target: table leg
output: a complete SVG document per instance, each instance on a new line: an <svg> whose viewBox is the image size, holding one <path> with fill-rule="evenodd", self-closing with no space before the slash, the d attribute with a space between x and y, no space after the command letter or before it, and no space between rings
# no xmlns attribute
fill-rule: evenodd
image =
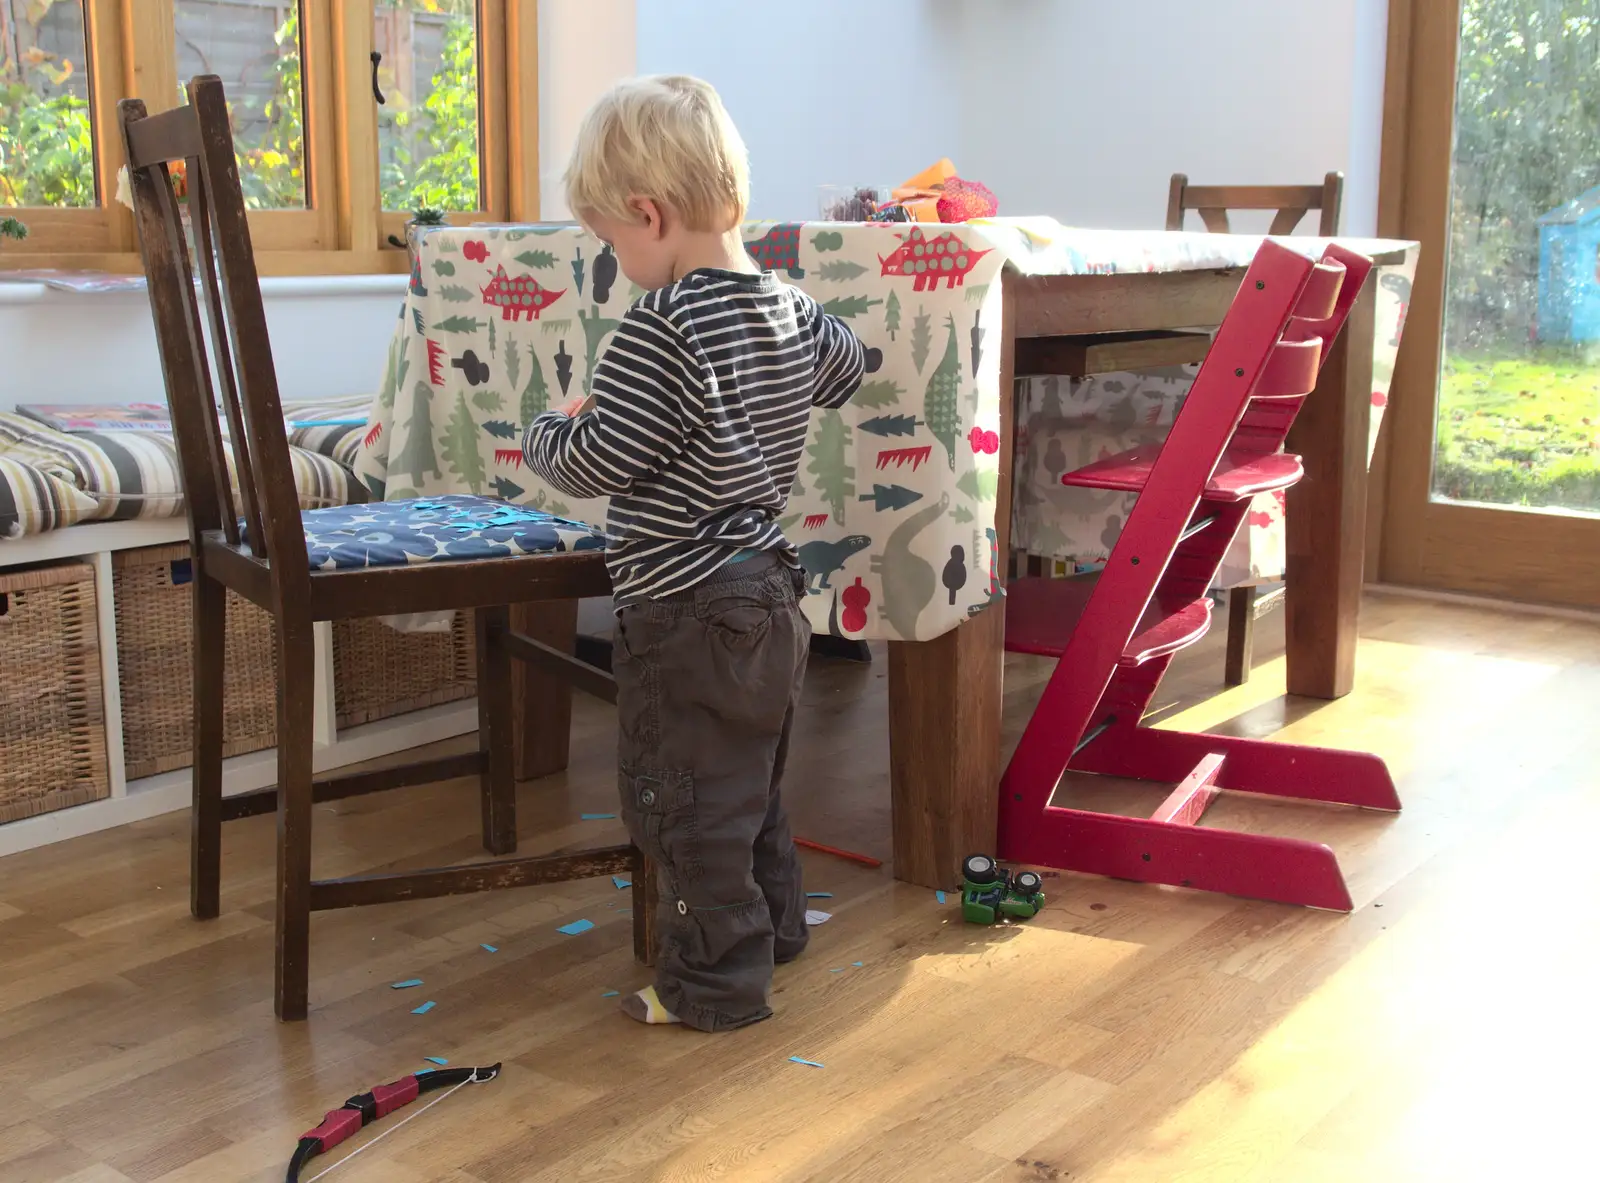
<svg viewBox="0 0 1600 1183"><path fill-rule="evenodd" d="M515 746L514 775L518 781L536 779L567 768L571 727L572 687L564 679L521 661L513 663L513 710ZM512 629L567 653L575 652L578 600L566 601L543 601L512 606Z"/></svg>
<svg viewBox="0 0 1600 1183"><path fill-rule="evenodd" d="M889 643L889 727L894 871L896 878L930 888L955 888L961 859L968 854L994 851L997 831L1004 613L997 605L932 641Z"/></svg>
<svg viewBox="0 0 1600 1183"><path fill-rule="evenodd" d="M1365 553L1368 429L1370 420L1375 322L1375 278L1368 281L1322 369L1317 386L1301 408L1287 441L1287 448L1304 456L1305 478L1289 490L1287 506L1286 639L1287 689L1292 694L1331 699L1348 694L1353 687L1356 640Z"/></svg>
<svg viewBox="0 0 1600 1183"><path fill-rule="evenodd" d="M970 853L993 852L996 844L1004 653L1004 608L997 603L948 633L928 642L889 643L890 757L894 871L896 878L930 888L955 888L961 859ZM1015 303L1012 286L1006 283L997 343L1000 349L1000 440L996 530L1002 577L1009 549L1014 411Z"/></svg>

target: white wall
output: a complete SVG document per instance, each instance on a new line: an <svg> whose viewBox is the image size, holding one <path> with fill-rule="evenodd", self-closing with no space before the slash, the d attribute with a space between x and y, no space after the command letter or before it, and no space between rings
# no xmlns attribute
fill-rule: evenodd
<svg viewBox="0 0 1600 1183"><path fill-rule="evenodd" d="M1307 183L1335 168L1347 172L1346 231L1370 233L1375 213L1387 0L980 0L883 0L866 11L846 0L811 0L804 4L718 0L638 0L639 70L699 73L718 86L751 148L755 216L789 218L815 216L819 183L896 183L943 155L996 191L1004 212L1050 214L1070 224L1134 228L1162 225L1170 173L1184 170L1198 183Z"/></svg>
<svg viewBox="0 0 1600 1183"><path fill-rule="evenodd" d="M148 299L142 290L98 295L57 292L38 285L0 285L0 409L22 402L65 403L166 402ZM407 280L402 275L262 280L262 287L280 390L286 400L375 392L383 374L385 355Z"/></svg>
<svg viewBox="0 0 1600 1183"><path fill-rule="evenodd" d="M703 77L717 87L749 148L752 167L752 217L792 220L818 217L819 185L895 185L943 156L960 156L956 115L962 98L943 66L949 50L943 4L889 0L868 6L837 0L778 3L773 0L637 0L638 68L641 73L687 73Z"/></svg>
<svg viewBox="0 0 1600 1183"><path fill-rule="evenodd" d="M635 0L540 0L539 15L541 216L550 220L565 220L571 216L563 198L561 180L581 119L590 104L613 82L638 72L635 54L639 39L635 21Z"/></svg>

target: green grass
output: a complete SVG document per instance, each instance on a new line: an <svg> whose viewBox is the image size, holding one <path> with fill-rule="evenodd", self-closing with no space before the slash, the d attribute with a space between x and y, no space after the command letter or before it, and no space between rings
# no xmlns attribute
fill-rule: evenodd
<svg viewBox="0 0 1600 1183"><path fill-rule="evenodd" d="M1545 349L1526 356L1507 358L1455 356L1446 359L1441 383L1434 485L1436 493L1453 499L1600 512L1600 355L1585 357L1570 351Z"/></svg>

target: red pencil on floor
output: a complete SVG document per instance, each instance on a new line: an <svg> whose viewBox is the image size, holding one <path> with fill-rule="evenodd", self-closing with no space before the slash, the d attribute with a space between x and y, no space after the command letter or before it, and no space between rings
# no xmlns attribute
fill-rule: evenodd
<svg viewBox="0 0 1600 1183"><path fill-rule="evenodd" d="M797 846L828 854L872 868L882 867L882 861L867 855L852 852L797 837L793 840Z"/></svg>

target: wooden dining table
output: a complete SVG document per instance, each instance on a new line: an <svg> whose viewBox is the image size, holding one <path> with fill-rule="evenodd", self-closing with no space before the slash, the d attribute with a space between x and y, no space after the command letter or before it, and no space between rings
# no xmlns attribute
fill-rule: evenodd
<svg viewBox="0 0 1600 1183"><path fill-rule="evenodd" d="M851 641L887 641L894 874L927 887L954 887L963 855L994 849L1000 765L1004 622L1002 588L1011 526L1014 359L1021 338L1215 326L1221 320L1260 239L1247 236L1079 231L1045 219L994 219L959 227L895 228L822 223L751 223L745 228L747 250L850 321L876 366L850 407L814 415L803 466L783 524L812 576L805 607L815 629ZM373 496L388 499L479 490L585 521L604 522L604 501L566 501L521 466L520 432L532 416L587 383L610 334L634 296L607 249L573 225L443 228L424 237L355 468ZM1289 444L1305 456L1306 478L1290 492L1288 560L1289 691L1335 698L1352 688L1359 597L1375 319L1369 284L1296 424ZM517 671L519 779L535 778L566 767L570 737L570 686L531 664ZM518 608L520 630L560 649L574 647L577 604ZM1405 256L1409 244L1338 240L1385 263Z"/></svg>

